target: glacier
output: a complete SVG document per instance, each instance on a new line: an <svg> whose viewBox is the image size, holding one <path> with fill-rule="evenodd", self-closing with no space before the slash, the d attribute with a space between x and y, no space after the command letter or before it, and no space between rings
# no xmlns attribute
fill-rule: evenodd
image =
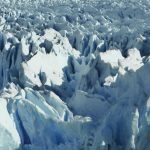
<svg viewBox="0 0 150 150"><path fill-rule="evenodd" d="M6 0L0 2L0 150L104 150L150 150L150 144L149 139L150 135L150 26L150 0L50 0Z"/></svg>

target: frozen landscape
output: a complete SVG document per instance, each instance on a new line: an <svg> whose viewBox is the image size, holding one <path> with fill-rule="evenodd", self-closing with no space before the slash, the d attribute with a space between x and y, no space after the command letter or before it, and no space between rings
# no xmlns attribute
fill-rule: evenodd
<svg viewBox="0 0 150 150"><path fill-rule="evenodd" d="M150 150L150 0L48 0L1 0L0 3L0 150Z"/></svg>

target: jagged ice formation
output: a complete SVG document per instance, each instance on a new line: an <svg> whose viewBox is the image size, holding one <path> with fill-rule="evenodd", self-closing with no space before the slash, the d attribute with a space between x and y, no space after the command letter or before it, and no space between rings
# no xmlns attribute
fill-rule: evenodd
<svg viewBox="0 0 150 150"><path fill-rule="evenodd" d="M0 150L101 150L150 150L150 144L149 140L150 134L150 37L150 4L149 0L101 0L97 1L87 0L67 0L63 1L59 0L25 0L0 1L0 106Z"/></svg>

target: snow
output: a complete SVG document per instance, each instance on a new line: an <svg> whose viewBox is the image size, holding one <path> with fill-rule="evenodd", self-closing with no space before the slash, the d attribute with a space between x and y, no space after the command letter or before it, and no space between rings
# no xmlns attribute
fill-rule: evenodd
<svg viewBox="0 0 150 150"><path fill-rule="evenodd" d="M150 5L149 0L99 0L101 1L93 0L33 0L7 0L5 1L0 1L0 150L15 150L19 149L32 150L80 150L137 150L150 149L149 139L150 131L149 127L150 121L150 53L150 29L149 25L150 21Z"/></svg>

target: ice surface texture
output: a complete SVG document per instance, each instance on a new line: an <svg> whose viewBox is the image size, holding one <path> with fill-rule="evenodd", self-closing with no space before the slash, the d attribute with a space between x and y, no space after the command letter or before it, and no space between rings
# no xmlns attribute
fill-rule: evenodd
<svg viewBox="0 0 150 150"><path fill-rule="evenodd" d="M86 1L82 0L34 0L36 1L28 0L6 0L0 2L0 150L104 150L150 150L150 144L149 140L150 134L150 44L150 4L149 0L104 0L94 1L90 0Z"/></svg>

